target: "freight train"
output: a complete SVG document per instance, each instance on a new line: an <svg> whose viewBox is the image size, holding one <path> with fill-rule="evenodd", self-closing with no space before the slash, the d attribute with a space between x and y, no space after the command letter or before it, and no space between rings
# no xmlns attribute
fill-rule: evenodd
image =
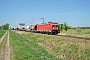
<svg viewBox="0 0 90 60"><path fill-rule="evenodd" d="M53 35L60 33L59 26L58 27L58 22L49 22L46 24L47 23L39 24L38 24L27 26L26 31L35 32L36 33L49 34L55 34Z"/></svg>
<svg viewBox="0 0 90 60"><path fill-rule="evenodd" d="M19 31L29 31L29 32L42 33L42 34L50 34L50 35L56 35L56 34L60 33L59 26L58 26L58 22L48 22L48 23L42 23L42 24L33 24L33 25L28 26L25 28L23 27L22 29L21 28L16 28L16 29L14 29L14 30L19 30ZM12 30L13 30L13 29Z"/></svg>

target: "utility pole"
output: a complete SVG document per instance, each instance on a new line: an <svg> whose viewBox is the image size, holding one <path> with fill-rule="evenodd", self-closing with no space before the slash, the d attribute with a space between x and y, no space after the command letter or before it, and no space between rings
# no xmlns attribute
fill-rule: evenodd
<svg viewBox="0 0 90 60"><path fill-rule="evenodd" d="M44 23L44 18L40 18L43 20L43 25Z"/></svg>
<svg viewBox="0 0 90 60"><path fill-rule="evenodd" d="M33 16L31 21L28 21L28 24L29 22L32 26L33 25Z"/></svg>

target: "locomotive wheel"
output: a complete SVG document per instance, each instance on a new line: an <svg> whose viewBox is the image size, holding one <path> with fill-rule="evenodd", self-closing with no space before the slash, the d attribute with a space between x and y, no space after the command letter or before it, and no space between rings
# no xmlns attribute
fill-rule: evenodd
<svg viewBox="0 0 90 60"><path fill-rule="evenodd" d="M48 35L50 35L50 32L48 32Z"/></svg>

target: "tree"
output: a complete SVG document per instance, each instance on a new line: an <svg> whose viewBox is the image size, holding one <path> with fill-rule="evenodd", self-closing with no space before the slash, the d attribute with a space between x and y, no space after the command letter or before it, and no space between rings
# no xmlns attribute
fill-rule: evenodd
<svg viewBox="0 0 90 60"><path fill-rule="evenodd" d="M59 24L60 31L63 31L63 24Z"/></svg>
<svg viewBox="0 0 90 60"><path fill-rule="evenodd" d="M63 23L65 24L59 24L60 31L66 30L65 31L67 32L68 29L71 29L71 26L68 26L66 22Z"/></svg>
<svg viewBox="0 0 90 60"><path fill-rule="evenodd" d="M63 29L63 24L60 24L60 28L62 32Z"/></svg>
<svg viewBox="0 0 90 60"><path fill-rule="evenodd" d="M10 29L9 28L9 24L7 22L6 24L6 30Z"/></svg>
<svg viewBox="0 0 90 60"><path fill-rule="evenodd" d="M7 30L5 28L6 26L4 25L6 24L2 25L2 29L5 30Z"/></svg>
<svg viewBox="0 0 90 60"><path fill-rule="evenodd" d="M3 31L4 30L8 30L9 28L9 24L7 23L3 25L2 26Z"/></svg>
<svg viewBox="0 0 90 60"><path fill-rule="evenodd" d="M1 30L1 25L0 28Z"/></svg>
<svg viewBox="0 0 90 60"><path fill-rule="evenodd" d="M69 26L68 25L68 29L71 29L73 27Z"/></svg>
<svg viewBox="0 0 90 60"><path fill-rule="evenodd" d="M64 22L63 26L65 31L67 32L68 28L68 26L66 22Z"/></svg>

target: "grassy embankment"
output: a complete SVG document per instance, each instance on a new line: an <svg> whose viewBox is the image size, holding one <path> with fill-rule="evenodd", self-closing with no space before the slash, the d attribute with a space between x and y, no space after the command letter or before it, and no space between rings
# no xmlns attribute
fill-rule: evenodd
<svg viewBox="0 0 90 60"><path fill-rule="evenodd" d="M29 59L34 60L57 60L57 59L61 60L59 59L64 60L90 60L90 40L89 42L85 41L81 40L83 41L77 40L72 40L64 38L57 37L53 36L48 36L36 34L31 33L29 34L20 34L22 35L18 34L14 33L15 32L10 32L11 34L11 40L10 38L12 50L13 51L11 56L14 57L14 60L31 60Z"/></svg>
<svg viewBox="0 0 90 60"><path fill-rule="evenodd" d="M4 39L0 45L0 60L5 60L5 51L7 39L7 33ZM2 31L3 32L0 31L2 37L4 35L5 31L6 30Z"/></svg>

